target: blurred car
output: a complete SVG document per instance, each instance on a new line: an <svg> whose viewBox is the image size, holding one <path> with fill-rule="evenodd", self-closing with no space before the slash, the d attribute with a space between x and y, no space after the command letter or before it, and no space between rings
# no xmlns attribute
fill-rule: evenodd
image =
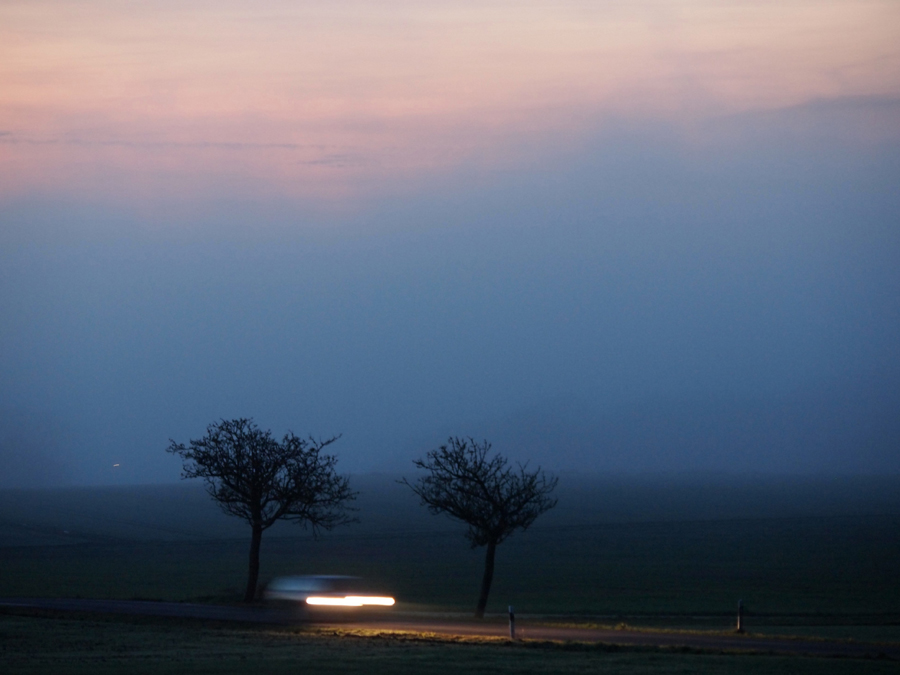
<svg viewBox="0 0 900 675"><path fill-rule="evenodd" d="M266 586L263 595L266 601L276 604L289 604L312 609L379 607L390 607L396 603L393 597L373 592L363 585L359 577L335 575L303 575L279 577L273 580Z"/></svg>

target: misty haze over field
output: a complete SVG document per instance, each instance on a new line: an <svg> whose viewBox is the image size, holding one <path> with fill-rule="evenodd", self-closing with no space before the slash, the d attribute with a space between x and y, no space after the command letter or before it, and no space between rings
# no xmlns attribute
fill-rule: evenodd
<svg viewBox="0 0 900 675"><path fill-rule="evenodd" d="M0 487L174 482L181 464L163 451L171 438L184 443L220 418L253 417L263 430L343 437L332 448L344 472L401 472L452 434L487 438L505 455L559 472L695 474L899 474L900 456L900 11L895 3L793 3L796 16L734 4L726 17L701 2L678 3L680 14L648 6L591 12L571 2L552 11L530 3L507 25L500 9L447 1L460 12L434 15L398 2L359 15L357 4L264 13L246 29L229 2L213 20L197 5L178 20L165 5L154 6L155 33L131 18L91 7L53 19L62 2L45 2L31 13L0 8L0 392ZM179 39L175 24L213 21L195 44ZM229 65L231 42L255 57ZM67 64L50 57L52 45L72 50ZM24 35L42 35L48 47L32 50ZM336 60L328 56L342 45L364 45ZM328 25L325 43L302 26ZM92 64L125 63L102 77ZM276 28L283 23L300 31L296 41Z"/></svg>

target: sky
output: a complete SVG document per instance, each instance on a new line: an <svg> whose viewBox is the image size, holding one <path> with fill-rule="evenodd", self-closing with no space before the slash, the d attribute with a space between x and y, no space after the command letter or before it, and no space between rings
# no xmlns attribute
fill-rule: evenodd
<svg viewBox="0 0 900 675"><path fill-rule="evenodd" d="M505 456L565 474L900 474L900 5L892 0L596 2L334 1L244 3L229 1L0 0L0 487L177 482L179 461L164 452L170 438L184 443L221 418L252 417L264 429L340 439L332 448L343 472L409 472L413 461L453 435L487 438Z"/></svg>

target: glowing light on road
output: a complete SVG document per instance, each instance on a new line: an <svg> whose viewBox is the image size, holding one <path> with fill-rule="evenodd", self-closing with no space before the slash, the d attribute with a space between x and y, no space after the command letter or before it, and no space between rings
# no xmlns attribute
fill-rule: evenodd
<svg viewBox="0 0 900 675"><path fill-rule="evenodd" d="M306 599L308 605L325 606L360 607L365 605L382 606L393 606L395 602L394 598L390 597L374 596L352 596L338 597L316 596L311 596Z"/></svg>

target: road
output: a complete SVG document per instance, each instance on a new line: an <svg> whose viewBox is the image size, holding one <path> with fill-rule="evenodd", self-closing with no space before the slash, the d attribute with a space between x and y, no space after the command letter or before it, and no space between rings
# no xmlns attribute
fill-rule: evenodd
<svg viewBox="0 0 900 675"><path fill-rule="evenodd" d="M900 646L824 640L784 639L767 637L717 634L617 630L550 626L518 618L515 637L526 640L587 642L634 646L687 647L705 650L759 652L817 656L882 657L900 660ZM292 621L291 613L272 608L138 601L71 599L0 598L0 607L94 613L169 617L270 624L283 624ZM309 621L307 625L344 631L358 630L409 633L432 633L445 636L482 637L509 637L508 623L495 620L482 621L438 618L422 615L398 614L393 617L378 616L366 621Z"/></svg>

